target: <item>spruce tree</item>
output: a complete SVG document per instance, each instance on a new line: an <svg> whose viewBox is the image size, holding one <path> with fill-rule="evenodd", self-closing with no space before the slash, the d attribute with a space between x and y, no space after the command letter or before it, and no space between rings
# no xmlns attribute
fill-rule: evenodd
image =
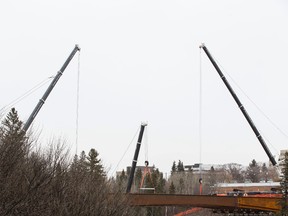
<svg viewBox="0 0 288 216"><path fill-rule="evenodd" d="M172 175L177 172L176 162L174 160L173 163L171 170L171 175Z"/></svg>
<svg viewBox="0 0 288 216"><path fill-rule="evenodd" d="M177 171L180 172L184 172L184 166L182 161L180 160L179 159L177 166Z"/></svg>
<svg viewBox="0 0 288 216"><path fill-rule="evenodd" d="M87 157L85 151L82 151L79 157L79 159L77 163L78 163L78 168L79 168L81 172L87 172L88 168L87 170L86 157Z"/></svg>
<svg viewBox="0 0 288 216"><path fill-rule="evenodd" d="M123 169L120 175L117 175L116 180L119 190L120 191L124 192L126 189L127 185L127 181L128 177L125 172L124 169Z"/></svg>
<svg viewBox="0 0 288 216"><path fill-rule="evenodd" d="M78 173L78 176L81 172L82 175L85 175L88 171L87 163L86 159L87 157L85 151L82 151L80 154L80 156L76 155L75 155L70 169L72 170L70 171L74 171Z"/></svg>
<svg viewBox="0 0 288 216"><path fill-rule="evenodd" d="M266 183L268 180L268 169L265 163L264 162L261 168L261 170L262 176L261 176L263 180L265 180Z"/></svg>
<svg viewBox="0 0 288 216"><path fill-rule="evenodd" d="M25 139L25 133L22 129L23 125L23 122L19 120L18 114L14 107L13 107L9 113L8 113L6 117L2 122L1 128L0 129L1 143L4 144L9 144L18 145L23 148L23 146Z"/></svg>
<svg viewBox="0 0 288 216"><path fill-rule="evenodd" d="M156 169L156 173L158 174L158 177L156 189L156 193L165 193L165 187L166 181L163 176L163 174L161 171L160 173L158 169Z"/></svg>
<svg viewBox="0 0 288 216"><path fill-rule="evenodd" d="M169 194L175 194L176 190L175 186L173 182L174 181L172 181L169 187Z"/></svg>
<svg viewBox="0 0 288 216"><path fill-rule="evenodd" d="M28 143L25 137L25 133L22 129L23 125L22 121L19 120L18 113L13 107L9 113L8 113L6 118L2 122L0 129L0 158L1 174L5 176L15 168L18 166L16 165L23 163L23 160L28 150Z"/></svg>
<svg viewBox="0 0 288 216"><path fill-rule="evenodd" d="M246 172L247 175L246 175L249 180L251 180L251 182L256 183L254 182L259 182L260 180L260 167L254 158L251 163L249 165Z"/></svg>
<svg viewBox="0 0 288 216"><path fill-rule="evenodd" d="M98 159L99 154L93 147L89 152L87 158L88 161L86 162L88 171L91 173L89 174L95 174L93 175L99 177L101 176L105 176L104 170L103 166L101 162L101 159Z"/></svg>
<svg viewBox="0 0 288 216"><path fill-rule="evenodd" d="M164 189L165 183L165 179L163 177L163 173L159 171L158 167L157 169L152 170L151 177L152 185L155 189L155 193L164 193L165 191L165 187Z"/></svg>

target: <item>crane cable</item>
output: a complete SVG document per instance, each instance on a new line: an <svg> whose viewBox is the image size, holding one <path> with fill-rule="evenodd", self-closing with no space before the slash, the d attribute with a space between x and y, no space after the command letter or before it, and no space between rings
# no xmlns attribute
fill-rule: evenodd
<svg viewBox="0 0 288 216"><path fill-rule="evenodd" d="M202 171L201 167L202 159L202 50L200 47L199 60L199 93L199 158L200 166L199 164L200 174L200 178L202 178Z"/></svg>
<svg viewBox="0 0 288 216"><path fill-rule="evenodd" d="M119 165L122 161L127 152L135 138L138 133L140 129L140 125L137 129L137 130L129 144L121 157L116 166L113 170L112 172L112 176L115 172L117 168L118 170Z"/></svg>
<svg viewBox="0 0 288 216"><path fill-rule="evenodd" d="M146 176L149 176L151 180L150 170L149 168L148 151L148 127L146 127L146 129L144 133L144 140L145 154L145 158L144 165L145 163L144 171L142 175L141 183L140 184L140 188L142 188L144 184L145 187L146 185Z"/></svg>
<svg viewBox="0 0 288 216"><path fill-rule="evenodd" d="M78 152L78 141L79 133L78 135L79 123L79 99L80 93L79 95L80 89L80 50L78 53L78 63L77 80L77 91L76 108L76 129L75 134L76 132L75 136L76 138L75 142L76 150L75 148L76 154L77 156Z"/></svg>
<svg viewBox="0 0 288 216"><path fill-rule="evenodd" d="M273 127L287 139L288 139L288 137L287 133L286 133L266 114L265 113L248 95L240 86L233 78L224 68L217 60L217 59L214 58L217 63L225 73L231 80L235 85L242 93L254 106L266 119ZM280 155L277 149L272 143L265 135L261 134L274 150L279 157Z"/></svg>
<svg viewBox="0 0 288 216"><path fill-rule="evenodd" d="M37 84L32 88L17 98L12 101L11 102L0 109L0 113L4 112L4 113L12 107L30 95L43 86L51 79L55 77L53 76L51 76L43 80Z"/></svg>
<svg viewBox="0 0 288 216"><path fill-rule="evenodd" d="M229 76L233 83L235 83L235 84L240 90L247 98L256 108L270 123L270 124L274 126L274 128L278 130L281 134L287 138L288 138L288 134L286 133L273 121L272 120L267 114L265 114L263 110L248 96L244 91L236 82L230 75L226 72L228 76ZM221 68L223 68L222 65Z"/></svg>
<svg viewBox="0 0 288 216"><path fill-rule="evenodd" d="M148 163L148 128L147 126L144 134L144 138L145 152L145 164L147 160Z"/></svg>
<svg viewBox="0 0 288 216"><path fill-rule="evenodd" d="M199 195L202 195L202 56L201 47L198 48L200 48L199 55L199 83L200 81L199 86L199 152L199 161L200 159L199 166L199 170L200 174L199 181Z"/></svg>

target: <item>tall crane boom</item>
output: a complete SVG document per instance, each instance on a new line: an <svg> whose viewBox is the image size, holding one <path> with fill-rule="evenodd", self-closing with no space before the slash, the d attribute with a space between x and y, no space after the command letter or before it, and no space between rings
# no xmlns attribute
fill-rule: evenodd
<svg viewBox="0 0 288 216"><path fill-rule="evenodd" d="M133 160L132 163L132 165L129 177L127 186L126 193L130 193L133 181L135 171L137 163L139 153L141 145L142 139L144 132L144 130L147 125L146 123L142 123L141 126L140 130L136 147Z"/></svg>
<svg viewBox="0 0 288 216"><path fill-rule="evenodd" d="M274 157L273 156L267 146L265 142L255 125L250 117L242 104L234 91L225 77L215 61L206 47L205 44L201 44L200 47L201 48L203 49L211 62L221 78L224 83L228 89L238 106L252 129L259 141L265 151L271 162L274 166L277 164Z"/></svg>
<svg viewBox="0 0 288 216"><path fill-rule="evenodd" d="M75 47L57 74L54 78L46 91L34 109L30 116L26 122L23 127L23 130L26 132L30 126L36 116L45 102L47 98L60 78L68 65L74 56L77 51L80 51L80 47L77 45L75 45Z"/></svg>

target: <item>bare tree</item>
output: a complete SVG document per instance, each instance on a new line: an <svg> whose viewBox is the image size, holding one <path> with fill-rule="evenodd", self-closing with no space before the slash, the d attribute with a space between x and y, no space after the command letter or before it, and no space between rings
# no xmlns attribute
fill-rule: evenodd
<svg viewBox="0 0 288 216"><path fill-rule="evenodd" d="M245 179L245 174L243 168L243 166L239 164L235 163L231 163L227 164L227 171L230 175L231 176L231 180L232 182L243 183Z"/></svg>
<svg viewBox="0 0 288 216"><path fill-rule="evenodd" d="M70 215L97 215L101 216L114 215L133 215L134 208L130 208L124 195L120 192L111 194L111 181L108 180L95 150L91 150L89 155L81 154L79 160L77 155L72 162L69 159L69 153L64 142L60 139L52 139L48 145L47 149L36 148L34 143L34 149L28 135L23 132L22 128L23 124L19 119L16 110L12 109L0 126L0 215L50 215Z"/></svg>

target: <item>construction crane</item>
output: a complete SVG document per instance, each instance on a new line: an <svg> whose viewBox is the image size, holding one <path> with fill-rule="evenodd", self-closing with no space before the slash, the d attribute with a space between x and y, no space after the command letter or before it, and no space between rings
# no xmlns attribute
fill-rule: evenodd
<svg viewBox="0 0 288 216"><path fill-rule="evenodd" d="M23 128L23 129L26 133L28 129L38 113L45 102L47 98L60 78L68 65L78 50L79 51L80 51L80 47L77 45L75 45L75 47L57 74L54 78L46 91L36 106L28 119L24 125Z"/></svg>
<svg viewBox="0 0 288 216"><path fill-rule="evenodd" d="M127 186L126 193L130 193L133 181L135 171L137 163L139 153L143 136L145 127L147 126L147 123L141 123L141 126L136 147L133 160L132 163L132 165L129 177Z"/></svg>
<svg viewBox="0 0 288 216"><path fill-rule="evenodd" d="M202 43L200 46L200 50L202 48L205 52L211 62L221 78L224 83L228 89L238 106L252 129L259 141L266 153L270 160L274 167L277 164L275 159L272 155L264 140L258 130L250 117L242 104L236 94L227 80L220 69L208 50L206 46Z"/></svg>

